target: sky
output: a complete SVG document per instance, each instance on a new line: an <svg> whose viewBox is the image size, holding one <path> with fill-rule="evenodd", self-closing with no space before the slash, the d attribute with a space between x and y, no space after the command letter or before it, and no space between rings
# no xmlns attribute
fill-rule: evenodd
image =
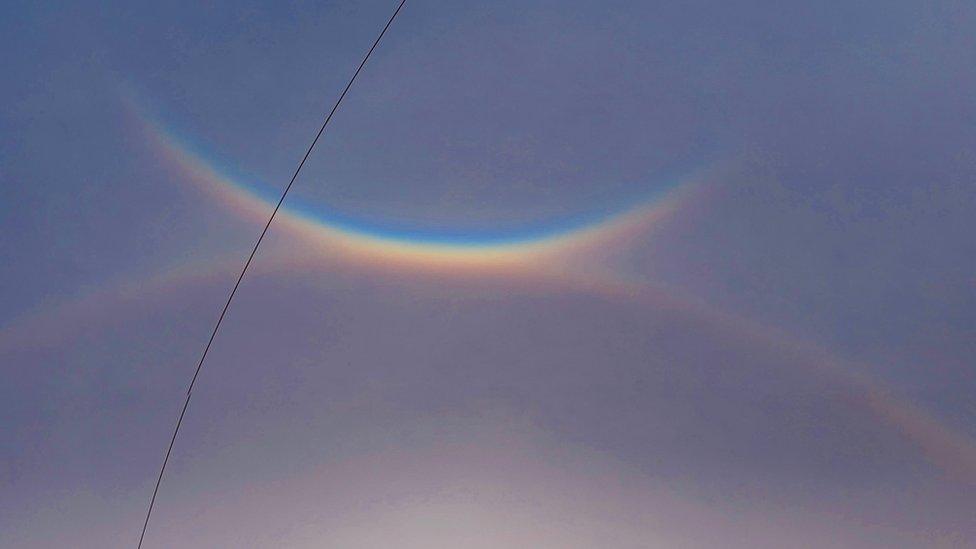
<svg viewBox="0 0 976 549"><path fill-rule="evenodd" d="M146 533L145 547L543 548L970 547L976 545L976 109L976 5L960 1L447 2L408 0L310 156L237 293L198 380ZM5 3L0 15L0 374L0 547L135 547L159 468L196 364L243 262L304 150L397 2Z"/></svg>

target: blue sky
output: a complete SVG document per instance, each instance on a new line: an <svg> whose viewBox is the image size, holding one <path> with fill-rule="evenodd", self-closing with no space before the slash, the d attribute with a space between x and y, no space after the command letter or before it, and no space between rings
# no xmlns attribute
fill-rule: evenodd
<svg viewBox="0 0 976 549"><path fill-rule="evenodd" d="M976 543L975 500L976 212L976 9L963 2L410 2L355 84L296 184L288 204L386 233L396 228L466 240L594 219L694 182L696 188L645 229L528 269L481 273L362 257L275 225L215 342L161 491L145 546L577 547L965 547ZM280 189L394 4L373 2L8 4L0 12L4 85L0 90L0 408L0 546L132 547L181 399L220 306L261 227L165 154L146 127L158 123L192 144L200 160L237 183Z"/></svg>

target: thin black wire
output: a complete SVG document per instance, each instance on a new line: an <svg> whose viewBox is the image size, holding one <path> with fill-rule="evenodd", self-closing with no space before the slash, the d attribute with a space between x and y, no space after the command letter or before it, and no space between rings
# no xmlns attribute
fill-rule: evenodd
<svg viewBox="0 0 976 549"><path fill-rule="evenodd" d="M158 475L140 537L138 547L141 549L162 479L191 397L193 388L217 333L231 303L256 253L286 197L315 146L355 80L407 0L401 0L396 9L364 57L325 119L301 160L251 251L232 290L229 295L212 332L188 387L184 403Z"/></svg>

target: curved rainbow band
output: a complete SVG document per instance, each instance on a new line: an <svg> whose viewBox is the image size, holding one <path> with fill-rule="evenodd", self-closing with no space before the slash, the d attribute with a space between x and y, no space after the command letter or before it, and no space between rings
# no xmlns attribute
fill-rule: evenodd
<svg viewBox="0 0 976 549"><path fill-rule="evenodd" d="M355 262L397 268L430 269L445 273L477 273L486 274L516 271L552 271L553 264L560 264L589 250L601 250L612 243L645 233L650 227L676 210L697 186L692 179L678 185L672 185L637 205L605 215L585 217L570 221L504 233L445 234L427 231L377 226L334 213L323 213L292 199L286 200L275 219L274 230L284 230L302 238L303 246ZM277 198L257 185L251 185L229 175L198 153L175 133L136 108L136 114L156 150L194 187L245 218L264 221L270 216Z"/></svg>
<svg viewBox="0 0 976 549"><path fill-rule="evenodd" d="M838 378L862 390L865 403L873 412L917 443L924 454L944 471L970 482L976 482L976 447L969 436L949 427L923 409L892 394L878 382L858 373L863 368L833 357L823 349L748 319L718 311L708 305L657 290L651 285L632 281L612 270L580 260L643 233L683 205L700 185L693 178L633 207L613 214L526 232L490 236L438 235L373 227L339 216L328 216L286 203L276 218L276 227L300 237L303 246L346 260L386 268L406 268L451 273L484 274L541 274L610 293L631 295L706 318L741 338L787 347L799 352L807 366ZM183 178L246 218L266 221L276 200L221 171L162 125L135 108L136 115L158 152L170 161Z"/></svg>

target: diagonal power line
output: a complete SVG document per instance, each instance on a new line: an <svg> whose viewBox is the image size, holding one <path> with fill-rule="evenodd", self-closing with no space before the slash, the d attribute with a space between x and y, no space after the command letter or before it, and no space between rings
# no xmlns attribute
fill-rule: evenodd
<svg viewBox="0 0 976 549"><path fill-rule="evenodd" d="M253 247L225 303L199 361L186 393L185 399L157 478L137 547L141 549L152 513L162 479L191 398L193 388L201 371L208 353L231 303L253 259L287 195L321 136L359 74L405 4L406 0L401 0L393 13L365 55L328 114L307 149Z"/></svg>

